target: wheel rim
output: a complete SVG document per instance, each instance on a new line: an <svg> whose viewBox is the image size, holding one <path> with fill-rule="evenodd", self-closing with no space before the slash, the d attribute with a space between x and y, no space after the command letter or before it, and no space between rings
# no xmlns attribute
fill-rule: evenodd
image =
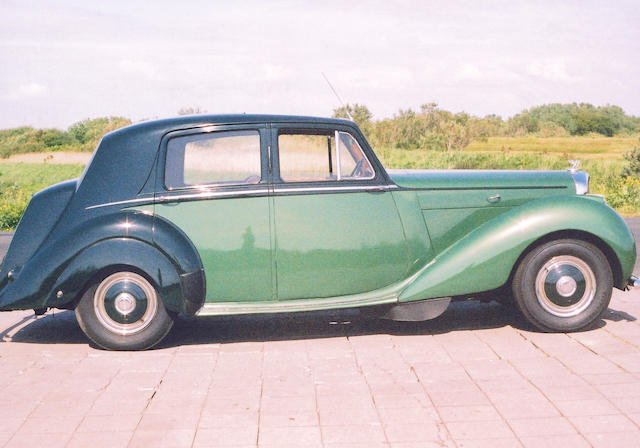
<svg viewBox="0 0 640 448"><path fill-rule="evenodd" d="M123 335L130 335L140 332L150 324L158 309L158 299L155 289L143 276L130 272L119 272L109 276L100 283L94 295L94 310L99 321L109 331Z"/></svg>
<svg viewBox="0 0 640 448"><path fill-rule="evenodd" d="M597 285L595 275L589 265L581 259L573 256L563 255L551 258L541 268L536 278L535 285L537 299L542 308L553 315L560 317L570 317L578 315L586 309L594 300Z"/></svg>

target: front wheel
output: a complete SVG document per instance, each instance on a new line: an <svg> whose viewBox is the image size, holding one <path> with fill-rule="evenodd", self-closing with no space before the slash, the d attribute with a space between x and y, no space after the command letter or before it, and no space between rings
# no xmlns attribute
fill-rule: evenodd
<svg viewBox="0 0 640 448"><path fill-rule="evenodd" d="M154 286L144 277L131 271L122 271L111 274L95 285L88 289L75 309L76 317L81 328L90 339L103 348L111 350L144 350L160 342L173 326L173 318L166 310Z"/></svg>
<svg viewBox="0 0 640 448"><path fill-rule="evenodd" d="M518 267L514 276L512 287L515 300L518 307L529 321L544 331L573 331L587 327L600 317L607 308L611 299L613 284L613 276L607 259L600 249L590 243L580 240L564 239L549 242L533 249L524 258Z"/></svg>

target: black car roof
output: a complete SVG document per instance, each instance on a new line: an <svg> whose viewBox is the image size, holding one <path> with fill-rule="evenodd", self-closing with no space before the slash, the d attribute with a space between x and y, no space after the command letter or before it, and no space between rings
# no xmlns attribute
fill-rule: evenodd
<svg viewBox="0 0 640 448"><path fill-rule="evenodd" d="M254 123L300 123L327 124L355 126L353 122L342 119L281 115L234 114L232 115L202 115L184 116L143 122L122 128L105 135L96 150L90 164L81 178L75 201L82 207L98 204L127 200L136 197L149 179L154 180L150 175L162 137L173 130L212 125Z"/></svg>
<svg viewBox="0 0 640 448"><path fill-rule="evenodd" d="M289 122L294 123L312 123L353 125L352 121L336 118L289 115L248 114L222 114L218 115L197 115L181 116L170 118L141 122L116 130L111 134L125 134L147 132L168 132L174 129L187 126L192 126L196 127L210 125L235 124Z"/></svg>

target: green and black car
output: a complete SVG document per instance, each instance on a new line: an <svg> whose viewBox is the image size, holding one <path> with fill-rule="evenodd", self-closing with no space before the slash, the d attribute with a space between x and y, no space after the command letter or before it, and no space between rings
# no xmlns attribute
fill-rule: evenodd
<svg viewBox="0 0 640 448"><path fill-rule="evenodd" d="M632 275L636 250L634 240L623 220L599 196L588 194L588 174L578 171L469 171L385 170L353 121L291 116L226 115L186 117L142 123L105 135L81 177L49 187L33 197L19 225L0 270L0 310L33 309L39 314L49 308L75 309L80 326L95 343L108 349L143 349L153 346L167 334L176 315L217 315L290 312L356 307L396 320L423 320L439 316L454 298L487 297L513 301L531 322L544 331L571 331L589 326L607 308L613 288L625 289L639 284Z"/></svg>

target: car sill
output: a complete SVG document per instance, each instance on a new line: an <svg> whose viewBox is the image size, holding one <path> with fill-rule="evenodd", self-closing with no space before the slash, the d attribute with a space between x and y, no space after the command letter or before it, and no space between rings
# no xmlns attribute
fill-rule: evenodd
<svg viewBox="0 0 640 448"><path fill-rule="evenodd" d="M339 297L308 299L299 299L283 301L276 301L272 303L228 302L206 303L196 315L203 316L228 315L264 313L297 312L341 308L346 308L397 303L397 294L391 295L365 298L359 297L353 298L343 297Z"/></svg>

